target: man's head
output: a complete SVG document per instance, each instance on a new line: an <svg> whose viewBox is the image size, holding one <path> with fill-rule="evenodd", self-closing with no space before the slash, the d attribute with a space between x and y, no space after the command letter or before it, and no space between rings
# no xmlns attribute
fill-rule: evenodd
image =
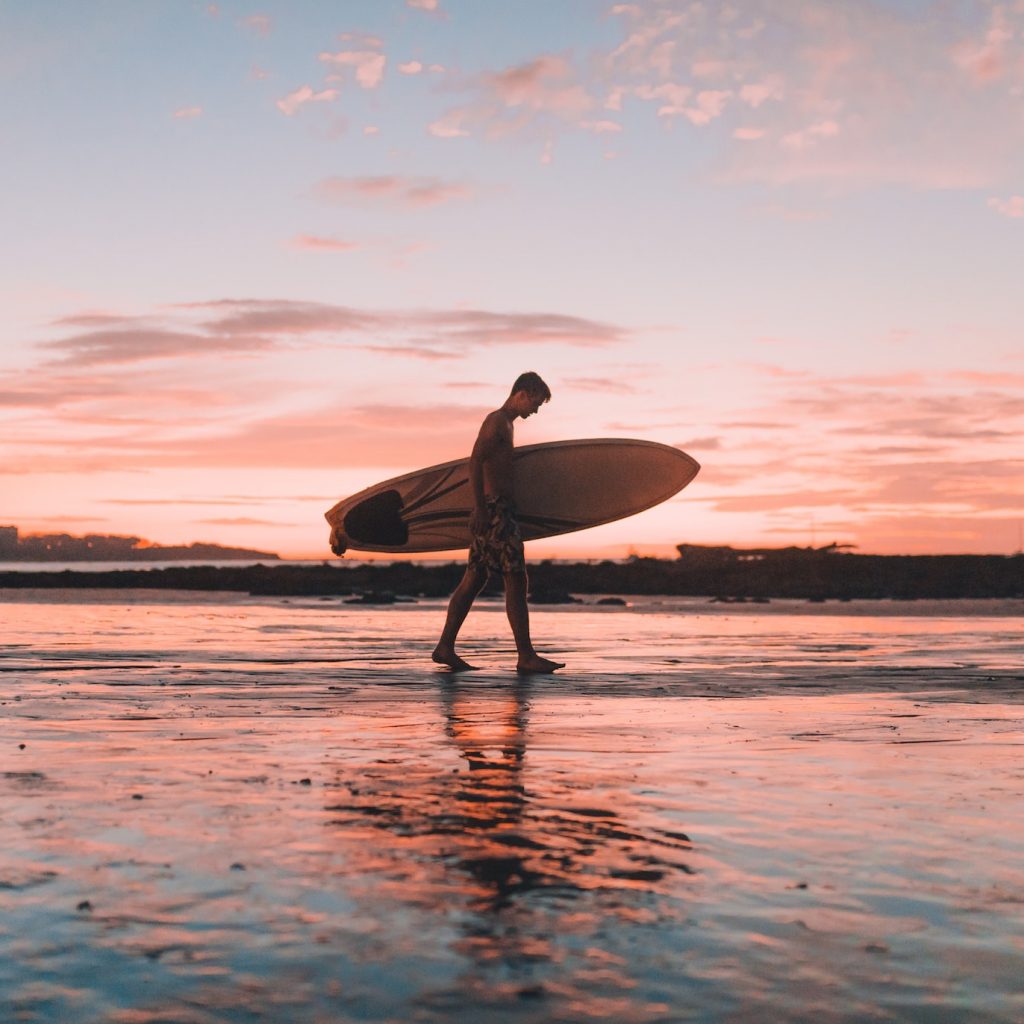
<svg viewBox="0 0 1024 1024"><path fill-rule="evenodd" d="M537 412L540 406L551 399L551 392L548 386L538 374L532 371L527 371L519 376L513 384L507 404L517 414L524 418Z"/></svg>

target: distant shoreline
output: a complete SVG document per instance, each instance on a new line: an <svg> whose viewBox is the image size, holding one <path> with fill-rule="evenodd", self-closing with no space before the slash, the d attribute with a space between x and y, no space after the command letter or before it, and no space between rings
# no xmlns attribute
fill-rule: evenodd
<svg viewBox="0 0 1024 1024"><path fill-rule="evenodd" d="M571 601L572 595L655 595L717 599L723 603L760 602L791 597L811 602L828 600L1011 599L1024 597L1024 556L879 556L834 554L821 557L775 558L719 564L698 561L639 558L623 562L536 563L529 566L532 597L539 603L559 604ZM260 596L301 596L404 595L432 598L448 596L462 576L462 560L428 565L406 562L349 564L250 564L235 566L192 565L108 570L0 570L0 588L17 589L87 588L234 591ZM492 582L491 590L500 590L500 580Z"/></svg>

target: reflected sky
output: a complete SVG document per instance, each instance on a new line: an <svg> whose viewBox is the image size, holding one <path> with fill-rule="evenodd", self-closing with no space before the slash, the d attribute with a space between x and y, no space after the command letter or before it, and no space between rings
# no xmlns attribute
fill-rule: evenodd
<svg viewBox="0 0 1024 1024"><path fill-rule="evenodd" d="M662 610L538 612L535 632L551 650L570 651L577 670L554 679L522 678L504 667L501 613L477 615L466 644L488 653L483 671L459 678L422 666L443 607L371 610L205 600L131 604L8 604L0 657L0 1019L125 1024L275 1020L551 1021L932 1020L938 1007L953 1020L1019 1021L1024 837L1019 790L1020 719L1019 622L1012 618L936 619L747 615L698 618Z"/></svg>

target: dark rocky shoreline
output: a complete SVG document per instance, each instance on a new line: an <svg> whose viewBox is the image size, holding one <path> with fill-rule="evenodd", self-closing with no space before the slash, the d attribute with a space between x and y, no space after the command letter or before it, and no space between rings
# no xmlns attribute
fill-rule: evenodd
<svg viewBox="0 0 1024 1024"><path fill-rule="evenodd" d="M1007 598L1024 597L1024 555L1005 556L985 555L885 556L833 553L812 557L787 557L784 552L775 557L748 560L670 559L637 558L624 562L562 564L546 561L529 565L533 600L550 604L574 594L622 594L707 597L735 601L793 597L807 600ZM428 565L405 562L362 564L190 566L100 571L0 571L0 588L128 588L242 592L259 596L347 596L386 593L434 598L448 596L462 576L462 560ZM489 585L500 590L500 580Z"/></svg>

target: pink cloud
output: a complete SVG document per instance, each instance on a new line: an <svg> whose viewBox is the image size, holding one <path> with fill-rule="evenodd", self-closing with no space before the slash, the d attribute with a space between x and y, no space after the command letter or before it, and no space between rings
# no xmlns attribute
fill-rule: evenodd
<svg viewBox="0 0 1024 1024"><path fill-rule="evenodd" d="M981 39L965 40L952 48L951 55L954 62L976 85L986 85L1003 77L1011 68L1015 59L1019 61L1019 53L1013 55L1011 47L1016 33L1010 21L1010 14L1005 8L997 5L992 8L988 27ZM1018 7L1018 11L1024 14L1024 10Z"/></svg>
<svg viewBox="0 0 1024 1024"><path fill-rule="evenodd" d="M411 76L420 74L425 69L421 62L414 60L397 65L400 73Z"/></svg>
<svg viewBox="0 0 1024 1024"><path fill-rule="evenodd" d="M270 34L272 26L272 18L268 15L258 14L245 17L240 20L240 24L246 28L251 30L262 36L266 36Z"/></svg>
<svg viewBox="0 0 1024 1024"><path fill-rule="evenodd" d="M473 191L465 184L432 178L412 178L396 176L354 177L335 176L321 180L313 187L313 193L322 200L333 202L360 202L371 201L403 206L427 207L470 198Z"/></svg>
<svg viewBox="0 0 1024 1024"><path fill-rule="evenodd" d="M375 89L382 83L387 60L385 54L372 50L356 50L354 51L343 51L335 53L323 52L319 54L319 60L337 69L353 68L357 83L364 89Z"/></svg>
<svg viewBox="0 0 1024 1024"><path fill-rule="evenodd" d="M40 347L60 354L56 362L63 366L90 366L131 363L146 360L265 350L272 346L272 342L266 338L237 334L231 337L213 337L197 333L152 329L125 329L84 333L53 341L43 342Z"/></svg>
<svg viewBox="0 0 1024 1024"><path fill-rule="evenodd" d="M221 517L217 518L194 519L190 521L196 524L201 525L251 526L278 526L293 525L270 520L252 517Z"/></svg>
<svg viewBox="0 0 1024 1024"><path fill-rule="evenodd" d="M484 81L501 103L510 108L522 107L537 111L547 111L568 119L577 119L594 106L594 101L580 85L573 81L573 70L566 59L553 55L543 55L530 62L484 76Z"/></svg>
<svg viewBox="0 0 1024 1024"><path fill-rule="evenodd" d="M326 89L319 92L314 91L311 86L305 85L295 90L276 102L276 107L287 116L292 116L304 106L310 103L330 102L336 99L338 95L338 91L334 89Z"/></svg>
<svg viewBox="0 0 1024 1024"><path fill-rule="evenodd" d="M295 236L290 243L292 248L308 251L325 252L347 252L354 251L360 248L359 243L334 238L303 234Z"/></svg>
<svg viewBox="0 0 1024 1024"><path fill-rule="evenodd" d="M191 106L177 109L171 116L175 119L194 119L200 117L204 109L200 106Z"/></svg>
<svg viewBox="0 0 1024 1024"><path fill-rule="evenodd" d="M778 75L770 75L762 81L748 83L740 88L740 99L756 109L769 99L776 100L782 100L784 93L783 79Z"/></svg>
<svg viewBox="0 0 1024 1024"><path fill-rule="evenodd" d="M692 438L684 442L679 443L677 447L686 452L697 451L716 451L721 449L722 445L720 436L708 436Z"/></svg>
<svg viewBox="0 0 1024 1024"><path fill-rule="evenodd" d="M878 4L841 5L812 0L785 16L767 0L754 0L737 6L677 2L616 4L623 39L597 55L578 83L605 96L606 109L620 111L627 96L656 104L660 118L684 118L701 127L720 124L735 143L722 148L717 179L723 182L763 182L774 185L811 181L856 188L893 184L932 189L990 187L1013 172L1024 138L1017 108L1024 86L1024 10L1017 5L995 4L977 34L951 50L956 24L934 7L911 14ZM974 99L963 91L961 71L980 84L1006 83L1009 87ZM778 146L745 146L756 137L783 140ZM701 84L718 79L722 88L701 91ZM734 119L741 103L747 111L742 123Z"/></svg>
<svg viewBox="0 0 1024 1024"><path fill-rule="evenodd" d="M637 388L626 382L618 379L590 377L579 377L575 378L567 378L563 384L575 391L583 391L622 395L636 393Z"/></svg>
<svg viewBox="0 0 1024 1024"><path fill-rule="evenodd" d="M462 125L471 116L467 110L457 109L449 112L429 125L428 132L438 138L453 138L470 136L471 132Z"/></svg>
<svg viewBox="0 0 1024 1024"><path fill-rule="evenodd" d="M507 313L479 310L378 312L334 305L283 300L221 300L178 307L192 310L225 311L225 315L203 321L199 327L216 338L272 338L276 336L335 335L371 334L376 345L383 334L389 334L388 349L392 344L432 348L442 351L462 351L469 347L503 344L561 344L578 347L599 347L625 339L627 332L615 325L562 314L536 313Z"/></svg>
<svg viewBox="0 0 1024 1024"><path fill-rule="evenodd" d="M1006 217L1013 218L1020 218L1024 217L1024 196L1020 195L1014 195L1005 200L993 197L988 200L987 205L998 213Z"/></svg>
<svg viewBox="0 0 1024 1024"><path fill-rule="evenodd" d="M439 8L439 4L438 0L407 0L407 6L411 8L431 12L436 12Z"/></svg>

